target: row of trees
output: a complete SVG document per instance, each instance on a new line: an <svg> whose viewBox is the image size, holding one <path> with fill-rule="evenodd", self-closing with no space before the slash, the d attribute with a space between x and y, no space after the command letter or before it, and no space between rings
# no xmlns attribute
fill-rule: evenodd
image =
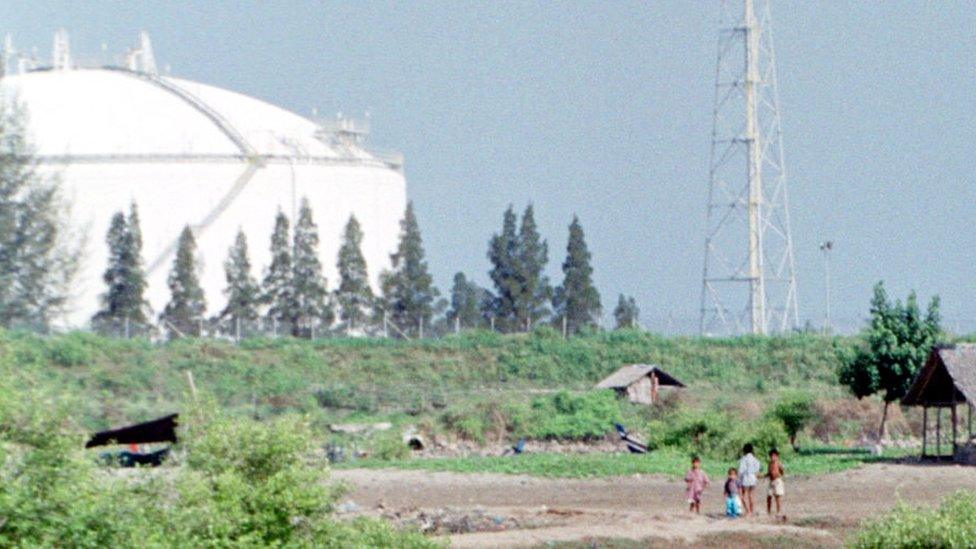
<svg viewBox="0 0 976 549"><path fill-rule="evenodd" d="M538 233L531 205L525 211L520 222L510 206L504 215L502 232L493 236L489 244L490 276L495 286L494 292L481 288L462 273L456 273L449 302L439 297L426 261L422 237L412 204L408 204L403 218L397 250L391 255L391 268L380 275L380 295L374 295L361 247L364 233L355 217L351 216L344 229L337 265L340 283L330 293L317 252L320 239L309 201L303 198L292 237L289 219L281 212L276 215L271 241L271 260L260 283L253 274L246 235L239 231L224 263L227 303L212 319L223 333L240 335L242 326L250 329L260 322L298 337L308 337L334 327L346 332L367 333L381 331L405 337L423 336L426 331L486 327L508 332L528 330L540 322L550 322L570 334L597 326L601 312L600 296L592 282L591 258L579 220L575 217L570 225L563 283L553 289L544 273L548 257L548 246ZM101 308L91 320L98 330L115 333L130 333L130 327L149 325L152 315L146 296L146 275L142 260L142 239L137 206L133 204L128 213L115 213L106 238L110 257L103 278L106 285ZM182 229L168 281L171 298L157 319L170 335L202 335L207 306L199 278L199 266L195 238L190 226ZM633 327L638 313L634 299L621 296L614 314L619 327Z"/></svg>
<svg viewBox="0 0 976 549"><path fill-rule="evenodd" d="M593 283L591 257L580 220L575 215L570 225L565 259L562 264L563 282L554 288L545 274L548 258L548 244L539 233L531 204L525 208L520 220L511 205L503 214L501 231L490 238L487 255L491 268L488 274L493 286L493 291L478 286L463 273L456 273L451 293L450 307L445 317L447 322L469 327L482 326L506 332L528 331L535 325L548 322L567 333L575 333L598 326L602 310L600 295ZM618 327L634 327L637 322L638 310L633 299L621 295L614 313Z"/></svg>

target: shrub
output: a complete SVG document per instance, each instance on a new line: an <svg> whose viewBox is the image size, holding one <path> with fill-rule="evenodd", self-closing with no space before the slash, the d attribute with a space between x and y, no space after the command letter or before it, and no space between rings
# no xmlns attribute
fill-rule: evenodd
<svg viewBox="0 0 976 549"><path fill-rule="evenodd" d="M63 337L51 340L48 346L48 354L51 361L60 366L64 367L81 366L92 362L92 354L84 339L85 335L80 333L73 333Z"/></svg>
<svg viewBox="0 0 976 549"><path fill-rule="evenodd" d="M391 430L376 434L373 445L374 457L383 460L399 460L409 457L410 451L408 447L403 441L401 433L397 430Z"/></svg>
<svg viewBox="0 0 976 549"><path fill-rule="evenodd" d="M737 423L729 434L722 449L721 456L729 459L738 458L744 445L749 442L754 446L755 454L761 458L767 455L771 449L777 449L781 455L788 455L792 453L792 448L788 443L788 435L780 422L766 418L762 420Z"/></svg>
<svg viewBox="0 0 976 549"><path fill-rule="evenodd" d="M798 392L790 392L783 395L771 408L768 412L769 416L781 422L787 433L791 447L797 450L796 438L798 433L802 431L816 417L813 399L809 394Z"/></svg>
<svg viewBox="0 0 976 549"><path fill-rule="evenodd" d="M727 439L731 431L733 424L727 415L712 411L698 411L685 409L670 415L660 422L655 422L652 432L658 434L653 437L655 446L665 446L684 451L697 455L719 456L726 451L728 446Z"/></svg>
<svg viewBox="0 0 976 549"><path fill-rule="evenodd" d="M976 495L970 492L959 492L944 500L938 508L921 510L916 506L912 506L902 503L889 513L866 523L854 539L852 545L857 548L866 549L959 547L976 547Z"/></svg>
<svg viewBox="0 0 976 549"><path fill-rule="evenodd" d="M186 447L186 465L172 469L172 474L126 475L125 479L100 473L81 449L83 438L70 413L72 408L65 400L14 392L0 379L0 480L0 515L5 519L0 534L0 546L83 547L139 546L156 547L358 547L362 546L427 547L435 544L417 534L400 534L378 520L364 519L339 523L329 514L338 492L327 484L328 469L320 461L311 460L309 430L301 418L294 417L261 424L250 420L233 420L219 414L196 411L185 415L189 420Z"/></svg>
<svg viewBox="0 0 976 549"><path fill-rule="evenodd" d="M651 445L655 447L668 447L686 452L690 454L730 460L738 458L742 448L747 443L752 443L758 455L765 455L771 448L776 448L782 453L789 453L788 438L785 431L780 423L769 419L757 421L739 421L724 413L713 411L700 411L683 409L659 421L651 422L652 434Z"/></svg>
<svg viewBox="0 0 976 549"><path fill-rule="evenodd" d="M534 398L531 407L530 418L525 426L525 434L531 438L544 439L571 439L575 440L594 439L604 436L613 429L613 424L621 421L620 406L615 394L610 391L603 390L577 394L561 391L550 396Z"/></svg>

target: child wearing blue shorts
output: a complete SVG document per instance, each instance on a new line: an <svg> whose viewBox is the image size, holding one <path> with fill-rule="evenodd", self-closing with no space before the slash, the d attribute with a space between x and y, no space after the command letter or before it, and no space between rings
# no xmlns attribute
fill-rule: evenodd
<svg viewBox="0 0 976 549"><path fill-rule="evenodd" d="M724 492L726 504L726 516L730 518L735 518L741 515L742 511L742 507L739 497L739 489L737 475L737 470L734 468L729 468L727 475L727 479L724 486Z"/></svg>

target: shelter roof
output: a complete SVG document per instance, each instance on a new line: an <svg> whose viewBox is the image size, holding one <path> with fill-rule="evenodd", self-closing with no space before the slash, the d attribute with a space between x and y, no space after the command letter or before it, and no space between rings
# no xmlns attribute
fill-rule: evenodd
<svg viewBox="0 0 976 549"><path fill-rule="evenodd" d="M627 387L644 377L656 373L660 385L665 386L685 387L685 385L672 376L668 374L655 365L643 364L631 364L623 366L597 384L596 388L618 389Z"/></svg>
<svg viewBox="0 0 976 549"><path fill-rule="evenodd" d="M943 406L968 402L976 404L976 344L954 344L934 347L926 363L920 371L908 392L902 400L902 404L928 406L939 405Z"/></svg>

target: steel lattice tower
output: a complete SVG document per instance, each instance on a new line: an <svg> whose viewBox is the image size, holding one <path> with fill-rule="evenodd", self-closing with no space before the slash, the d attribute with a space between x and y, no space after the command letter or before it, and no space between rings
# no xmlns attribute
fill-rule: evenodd
<svg viewBox="0 0 976 549"><path fill-rule="evenodd" d="M706 246L702 288L700 330L703 335L762 334L786 331L798 325L797 294L784 162L769 0L722 0L717 62L709 175Z"/></svg>

